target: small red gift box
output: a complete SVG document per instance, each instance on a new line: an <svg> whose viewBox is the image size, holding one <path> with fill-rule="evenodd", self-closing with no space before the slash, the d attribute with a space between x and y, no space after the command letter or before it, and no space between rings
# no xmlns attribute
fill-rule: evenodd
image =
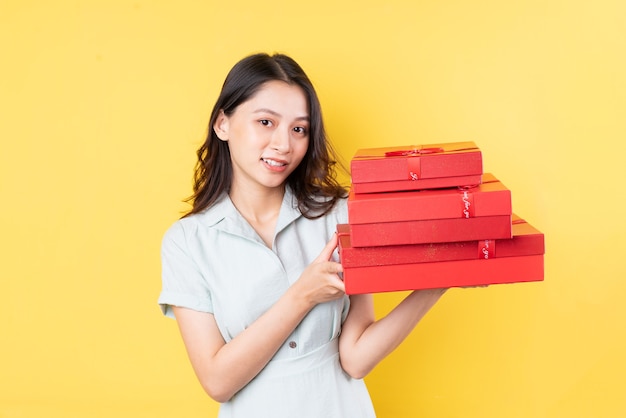
<svg viewBox="0 0 626 418"><path fill-rule="evenodd" d="M482 174L482 156L481 152L474 142L455 142L451 143L429 144L417 146L400 146L381 148L358 149L351 161L351 168L352 190L356 193L368 193L407 190L414 190L471 185L480 183Z"/></svg>
<svg viewBox="0 0 626 418"><path fill-rule="evenodd" d="M513 239L412 245L381 247L356 248L351 245L348 225L338 225L340 258L343 266L343 276L347 294L371 293L434 288L440 288L537 281L542 281L544 276L543 257L545 251L543 234L526 222L516 217L513 223Z"/></svg>
<svg viewBox="0 0 626 418"><path fill-rule="evenodd" d="M502 184L493 174L488 173L483 176L483 183L472 187L468 187L369 194L357 194L351 191L348 200L348 218L350 224L361 224L436 219L459 218L468 218L484 216L511 215L512 211L511 191Z"/></svg>

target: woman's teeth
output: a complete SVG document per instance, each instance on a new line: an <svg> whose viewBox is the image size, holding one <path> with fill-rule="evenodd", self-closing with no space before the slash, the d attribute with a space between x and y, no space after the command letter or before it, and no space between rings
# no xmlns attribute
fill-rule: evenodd
<svg viewBox="0 0 626 418"><path fill-rule="evenodd" d="M274 160L267 159L263 159L264 162L271 166L282 166L286 165L285 163L281 163Z"/></svg>

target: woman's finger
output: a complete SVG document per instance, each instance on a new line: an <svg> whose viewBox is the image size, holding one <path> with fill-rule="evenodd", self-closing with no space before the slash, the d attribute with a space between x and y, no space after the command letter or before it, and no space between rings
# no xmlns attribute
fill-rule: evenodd
<svg viewBox="0 0 626 418"><path fill-rule="evenodd" d="M325 246L314 262L316 262L329 261L334 251L337 247L338 243L338 238L337 234L334 234L332 238L330 240Z"/></svg>

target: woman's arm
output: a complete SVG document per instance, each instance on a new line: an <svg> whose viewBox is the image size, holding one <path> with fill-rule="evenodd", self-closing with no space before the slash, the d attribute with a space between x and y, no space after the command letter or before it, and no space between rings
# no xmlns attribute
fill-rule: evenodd
<svg viewBox="0 0 626 418"><path fill-rule="evenodd" d="M288 337L307 314L315 305L342 297L344 293L344 286L337 273L341 270L341 265L329 260L338 243L335 236L326 246L319 256L307 267L300 277L274 305L246 329L226 344L220 333L213 315L179 307L173 308L184 343L193 368L202 386L209 396L219 402L225 402L255 377L271 359Z"/></svg>
<svg viewBox="0 0 626 418"><path fill-rule="evenodd" d="M363 378L383 359L393 351L409 334L419 322L446 291L446 289L429 289L427 290L416 290L411 293L386 316L376 321L374 315L373 299L372 295L355 295L351 296L350 310L342 328L342 332L339 339L340 358L343 369L351 376L355 378Z"/></svg>

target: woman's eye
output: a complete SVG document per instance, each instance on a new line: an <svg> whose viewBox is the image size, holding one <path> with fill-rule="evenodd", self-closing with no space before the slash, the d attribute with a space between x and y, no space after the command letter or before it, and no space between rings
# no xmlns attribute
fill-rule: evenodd
<svg viewBox="0 0 626 418"><path fill-rule="evenodd" d="M258 122L262 123L260 124L264 126L269 126L271 125L271 121L269 120L263 119Z"/></svg>
<svg viewBox="0 0 626 418"><path fill-rule="evenodd" d="M307 131L306 130L304 127L295 127L294 130L297 133L302 134L306 134Z"/></svg>

